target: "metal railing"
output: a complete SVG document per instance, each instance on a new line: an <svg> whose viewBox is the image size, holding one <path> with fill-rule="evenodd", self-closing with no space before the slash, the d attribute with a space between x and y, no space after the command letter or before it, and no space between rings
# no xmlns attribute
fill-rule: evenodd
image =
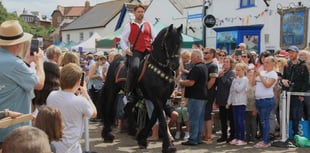
<svg viewBox="0 0 310 153"><path fill-rule="evenodd" d="M290 106L291 96L310 96L310 92L289 92L283 91L281 95L281 98L282 102L280 102L280 118L281 136L282 134L281 141L283 142L287 141L289 137L289 128L290 110Z"/></svg>

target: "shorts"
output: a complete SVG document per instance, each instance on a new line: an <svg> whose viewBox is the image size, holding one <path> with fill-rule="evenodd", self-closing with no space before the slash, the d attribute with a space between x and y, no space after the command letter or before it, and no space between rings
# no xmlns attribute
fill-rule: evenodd
<svg viewBox="0 0 310 153"><path fill-rule="evenodd" d="M204 117L204 121L206 121L211 120L211 116L212 110L213 102L208 101L206 104L205 114Z"/></svg>
<svg viewBox="0 0 310 153"><path fill-rule="evenodd" d="M189 121L189 114L187 108L188 107L182 107L184 108L180 107L179 107L175 110L178 112L179 116L178 115L177 123L180 123Z"/></svg>
<svg viewBox="0 0 310 153"><path fill-rule="evenodd" d="M164 111L166 115L167 116L171 118L171 115L174 110L175 112L175 108L169 104L166 104L164 107Z"/></svg>

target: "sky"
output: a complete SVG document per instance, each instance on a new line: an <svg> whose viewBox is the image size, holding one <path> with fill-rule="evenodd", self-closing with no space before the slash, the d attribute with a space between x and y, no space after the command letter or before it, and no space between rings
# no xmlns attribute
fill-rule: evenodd
<svg viewBox="0 0 310 153"><path fill-rule="evenodd" d="M47 15L50 19L53 12L57 7L57 5L68 6L84 6L86 0L0 0L5 8L6 8L8 12L12 12L16 11L20 12L23 11L24 7L27 11L31 12L32 11L38 11L43 15ZM98 3L106 2L107 1L112 1L110 0L88 0L90 1L90 5L93 6Z"/></svg>

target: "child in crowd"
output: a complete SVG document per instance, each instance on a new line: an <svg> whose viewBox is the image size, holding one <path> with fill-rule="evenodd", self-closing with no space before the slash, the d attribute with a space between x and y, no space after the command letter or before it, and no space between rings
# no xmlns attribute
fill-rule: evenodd
<svg viewBox="0 0 310 153"><path fill-rule="evenodd" d="M245 116L245 110L247 102L247 98L246 91L248 83L248 80L246 76L245 78L245 73L247 69L247 65L244 63L238 63L235 68L235 78L232 83L230 90L230 92L226 107L228 109L231 105L232 109L235 133L234 138L233 140L229 142L231 144L241 146L241 145L245 145L248 144L244 141L245 137L245 126L244 122Z"/></svg>
<svg viewBox="0 0 310 153"><path fill-rule="evenodd" d="M179 117L178 115L176 130L177 130L175 135L175 139L180 139L181 133L181 129L184 122L185 126L186 126L184 139L188 140L187 139L189 138L189 112L188 114L186 99L185 101L184 97L180 103L180 106L176 108L177 113L178 111Z"/></svg>
<svg viewBox="0 0 310 153"><path fill-rule="evenodd" d="M255 140L257 129L256 109L255 104L255 73L253 69L249 69L251 70L248 70L247 77L249 81L248 84L246 93L247 97L247 101L245 118L246 130L246 141L249 142L254 142Z"/></svg>
<svg viewBox="0 0 310 153"><path fill-rule="evenodd" d="M190 58L191 60L191 52L187 50L185 52L184 50L181 54L180 67L180 72L181 78L182 80L186 80L189 73L193 66L193 63L192 65ZM180 89L182 93L182 97L184 97L184 88L180 88Z"/></svg>
<svg viewBox="0 0 310 153"><path fill-rule="evenodd" d="M49 143L47 134L43 131L35 127L27 126L24 126L17 128L10 132L8 136L5 139L2 145L2 153L51 153L51 149Z"/></svg>
<svg viewBox="0 0 310 153"><path fill-rule="evenodd" d="M36 118L35 126L40 129L44 131L48 136L50 144L53 141L60 141L62 140L63 128L63 124L61 116L61 111L60 113L59 109L49 106L43 105L40 109L38 114ZM56 153L56 149L54 145L51 144L51 148L52 152Z"/></svg>
<svg viewBox="0 0 310 153"><path fill-rule="evenodd" d="M82 153L81 146L79 142L83 132L84 127L83 126L83 117L90 118L95 118L97 114L96 108L93 103L88 94L85 86L81 86L82 70L78 64L70 63L66 65L61 69L60 82L61 90L57 91L52 91L47 99L47 105L50 106L55 107L59 109L62 115L62 119L64 123L64 128L63 137L62 141L52 142L56 149L58 153L72 152L73 153ZM75 96L76 91L80 91L82 95Z"/></svg>

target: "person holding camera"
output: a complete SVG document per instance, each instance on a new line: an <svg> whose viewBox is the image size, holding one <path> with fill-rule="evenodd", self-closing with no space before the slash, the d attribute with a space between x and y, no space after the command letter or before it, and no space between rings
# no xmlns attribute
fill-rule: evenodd
<svg viewBox="0 0 310 153"><path fill-rule="evenodd" d="M33 89L42 89L44 85L45 75L43 68L43 64L44 58L42 49L34 53L34 56L30 56L30 43L32 36L31 34L23 32L22 26L20 24L17 20L8 20L1 23L0 28L0 81L0 96L1 94L0 103L0 110L8 109L17 112L24 114L31 114L31 100L34 96ZM30 121L14 125L7 128L0 128L0 142L4 142L3 141L11 131L21 126L30 125ZM33 60L36 65L35 73L30 67L29 69L29 65ZM27 63L23 61L27 59Z"/></svg>
<svg viewBox="0 0 310 153"><path fill-rule="evenodd" d="M289 59L288 63L284 66L283 78L282 79L283 89L292 92L306 92L308 88L308 85L309 73L307 69L306 62L298 57L299 48L295 46L291 46L286 50L289 54ZM293 96L295 95L291 96L290 107L290 120L292 120L292 122L293 136L297 134L298 134L298 125L300 120L301 120L303 112L303 105L304 97L302 96Z"/></svg>
<svg viewBox="0 0 310 153"><path fill-rule="evenodd" d="M55 147L58 153L63 153L67 152L74 153L82 153L80 142L80 138L82 137L84 127L83 120L84 117L89 118L94 118L97 116L97 112L96 108L87 92L86 86L80 83L84 81L82 78L83 72L79 65L73 63L69 63L64 66L61 70L60 77L60 82L61 90L56 91L52 91L49 95L46 100L47 106L51 106L59 109L62 115L62 119L64 123L64 128L62 137L62 141L53 141L52 143ZM79 90L81 93L81 95L74 94Z"/></svg>

